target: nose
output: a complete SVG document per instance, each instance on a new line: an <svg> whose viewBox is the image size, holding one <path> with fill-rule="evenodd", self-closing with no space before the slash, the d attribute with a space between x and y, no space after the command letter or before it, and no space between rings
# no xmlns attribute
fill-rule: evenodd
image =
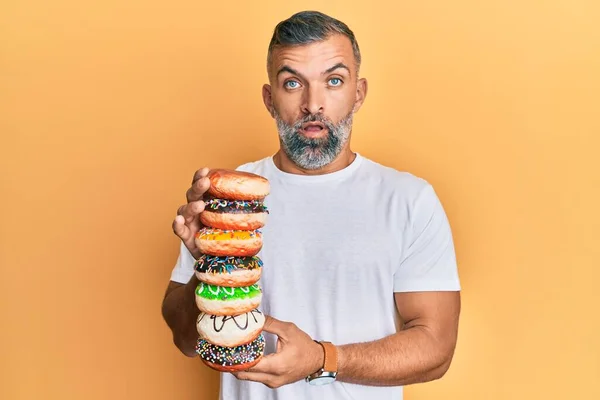
<svg viewBox="0 0 600 400"><path fill-rule="evenodd" d="M302 106L302 112L307 115L320 113L324 113L324 89L314 86L309 86L304 92L304 96Z"/></svg>

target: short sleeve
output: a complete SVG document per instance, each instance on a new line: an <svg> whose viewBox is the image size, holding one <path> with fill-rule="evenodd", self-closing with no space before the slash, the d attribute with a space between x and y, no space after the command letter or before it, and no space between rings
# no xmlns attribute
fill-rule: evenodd
<svg viewBox="0 0 600 400"><path fill-rule="evenodd" d="M453 237L448 219L441 203L432 186L428 183L420 192L413 206L409 210L408 227L401 261L394 276L394 292L425 291L459 291L460 287Z"/></svg>
<svg viewBox="0 0 600 400"><path fill-rule="evenodd" d="M175 265L171 273L171 280L179 283L186 284L188 283L194 273L194 269L195 259L184 244L181 241L180 248L180 253L177 260Z"/></svg>

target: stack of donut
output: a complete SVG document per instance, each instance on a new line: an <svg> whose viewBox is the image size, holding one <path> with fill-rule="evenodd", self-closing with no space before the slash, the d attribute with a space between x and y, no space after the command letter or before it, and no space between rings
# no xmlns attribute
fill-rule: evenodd
<svg viewBox="0 0 600 400"><path fill-rule="evenodd" d="M263 264L257 254L262 248L262 234L259 229L265 225L268 212L263 202L270 189L269 180L256 174L226 169L216 169L209 172L210 187L204 200L206 208L200 214L200 220L204 226L195 237L196 244L201 253L195 264L195 273L200 282L196 289L196 304L200 311L196 324L199 336L196 347L196 351L204 363L215 370L230 372L247 369L258 363L264 353L265 341L262 331L265 319L263 313L258 309L262 298L262 290L257 283L261 275Z"/></svg>

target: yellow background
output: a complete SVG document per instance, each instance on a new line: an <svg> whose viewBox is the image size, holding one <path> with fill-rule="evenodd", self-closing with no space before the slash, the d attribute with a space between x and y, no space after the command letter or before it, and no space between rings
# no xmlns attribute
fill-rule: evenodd
<svg viewBox="0 0 600 400"><path fill-rule="evenodd" d="M371 84L367 100L355 123L353 149L380 162L427 178L437 189L453 226L463 288L463 309L458 346L452 367L443 380L407 388L406 399L600 399L599 283L600 201L600 6L596 0L392 1L302 1L216 2L173 0L83 2L79 1L8 0L0 8L1 205L0 209L1 399L215 399L219 376L177 352L160 314L160 302L179 248L170 226L195 170L203 166L232 167L276 152L276 130L259 97L265 74L266 47L275 24L298 10L317 8L347 22L358 36L364 60L362 72Z"/></svg>

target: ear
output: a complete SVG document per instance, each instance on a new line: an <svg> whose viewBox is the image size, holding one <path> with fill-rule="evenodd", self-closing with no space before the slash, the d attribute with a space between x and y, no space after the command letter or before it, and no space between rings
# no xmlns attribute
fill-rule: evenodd
<svg viewBox="0 0 600 400"><path fill-rule="evenodd" d="M272 95L271 86L268 84L264 84L262 88L262 93L263 101L267 109L271 116L272 117L274 118Z"/></svg>
<svg viewBox="0 0 600 400"><path fill-rule="evenodd" d="M367 94L368 88L368 83L366 79L367 78L361 78L357 81L356 98L353 110L354 112L358 112L362 105L365 100Z"/></svg>

